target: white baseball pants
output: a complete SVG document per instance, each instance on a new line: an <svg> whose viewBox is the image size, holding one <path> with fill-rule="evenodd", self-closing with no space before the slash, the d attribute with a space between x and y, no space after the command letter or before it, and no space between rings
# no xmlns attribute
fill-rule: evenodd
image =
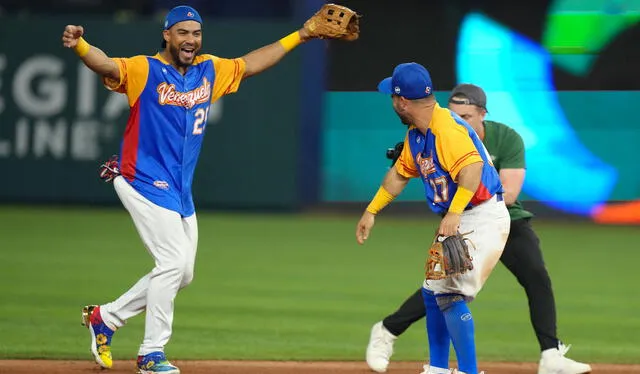
<svg viewBox="0 0 640 374"><path fill-rule="evenodd" d="M155 261L155 266L152 271L143 277L130 289L116 300L101 306L101 313L104 321L107 325L117 328L122 327L128 319L137 315L146 310L145 335L138 354L143 355L157 351L163 351L171 336L174 306L174 300L178 290L188 285L193 279L198 237L196 214L183 218L177 212L163 208L151 202L135 190L123 177L119 176L113 182L117 195L131 216L144 245Z"/></svg>
<svg viewBox="0 0 640 374"><path fill-rule="evenodd" d="M466 237L474 244L469 247L474 269L460 276L439 280L425 280L422 287L437 294L451 293L464 295L468 301L473 300L480 291L499 260L505 246L509 233L511 220L504 201L499 201L494 195L491 199L469 210L463 212L459 229L460 233L470 233Z"/></svg>

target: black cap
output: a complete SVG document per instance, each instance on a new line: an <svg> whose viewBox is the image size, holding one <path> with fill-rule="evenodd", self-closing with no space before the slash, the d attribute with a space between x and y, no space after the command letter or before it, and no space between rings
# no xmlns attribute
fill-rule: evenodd
<svg viewBox="0 0 640 374"><path fill-rule="evenodd" d="M475 105L482 108L486 110L487 99L484 90L478 86L471 84L460 84L453 89L450 95L449 100L450 103L459 104ZM457 98L453 98L457 96Z"/></svg>

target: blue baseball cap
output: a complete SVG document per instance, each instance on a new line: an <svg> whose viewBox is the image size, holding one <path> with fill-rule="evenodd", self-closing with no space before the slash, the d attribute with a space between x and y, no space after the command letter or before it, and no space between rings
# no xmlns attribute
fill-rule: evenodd
<svg viewBox="0 0 640 374"><path fill-rule="evenodd" d="M181 5L183 6L177 6L172 9L167 13L164 24L164 30L167 30L177 23L185 21L192 20L202 24L202 20L198 12L194 8L187 6Z"/></svg>
<svg viewBox="0 0 640 374"><path fill-rule="evenodd" d="M393 71L393 75L382 80L378 85L378 91L387 94L395 94L410 100L420 99L432 95L433 89L431 78L429 73L425 67L420 64L414 62L398 64Z"/></svg>

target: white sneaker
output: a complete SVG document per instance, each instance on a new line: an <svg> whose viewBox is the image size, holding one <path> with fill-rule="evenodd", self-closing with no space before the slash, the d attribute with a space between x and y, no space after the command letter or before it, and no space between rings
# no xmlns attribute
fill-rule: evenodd
<svg viewBox="0 0 640 374"><path fill-rule="evenodd" d="M453 372L448 369L444 368L432 367L429 365L424 365L423 368L423 372L419 373L422 374L453 374L451 373Z"/></svg>
<svg viewBox="0 0 640 374"><path fill-rule="evenodd" d="M375 323L371 330L370 340L367 347L366 354L366 361L369 367L374 371L381 373L386 372L390 358L393 353L393 345L397 337L391 333L384 327L382 322Z"/></svg>
<svg viewBox="0 0 640 374"><path fill-rule="evenodd" d="M541 358L539 365L538 374L581 374L590 373L592 369L588 364L581 363L565 357L565 355L571 347L560 343L558 348L548 349L542 352Z"/></svg>

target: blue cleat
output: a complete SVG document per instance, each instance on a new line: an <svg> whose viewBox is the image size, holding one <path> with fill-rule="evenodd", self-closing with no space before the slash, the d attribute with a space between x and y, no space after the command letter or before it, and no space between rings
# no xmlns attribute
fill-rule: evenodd
<svg viewBox="0 0 640 374"><path fill-rule="evenodd" d="M157 351L159 352L153 352L143 356L138 356L137 363L137 374L154 374L158 373L167 374L179 374L180 370L175 366L170 363L166 358L165 353Z"/></svg>

